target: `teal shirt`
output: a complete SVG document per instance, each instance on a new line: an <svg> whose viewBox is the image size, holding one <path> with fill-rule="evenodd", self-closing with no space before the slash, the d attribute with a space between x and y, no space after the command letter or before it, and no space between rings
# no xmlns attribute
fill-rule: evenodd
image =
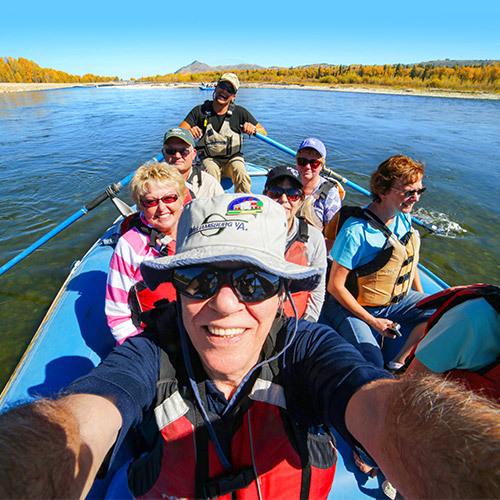
<svg viewBox="0 0 500 500"><path fill-rule="evenodd" d="M446 312L437 323L419 343L415 353L418 360L431 370L437 373L442 373L454 368L476 371L493 363L500 355L500 316L484 298L476 298L463 303Z"/></svg>
<svg viewBox="0 0 500 500"><path fill-rule="evenodd" d="M370 225L367 220L351 217L345 222L337 236L331 252L332 258L341 265L350 270L355 269L373 260L384 247L386 240L385 235L379 230ZM409 215L399 213L388 227L399 239L405 235L411 228L411 219Z"/></svg>

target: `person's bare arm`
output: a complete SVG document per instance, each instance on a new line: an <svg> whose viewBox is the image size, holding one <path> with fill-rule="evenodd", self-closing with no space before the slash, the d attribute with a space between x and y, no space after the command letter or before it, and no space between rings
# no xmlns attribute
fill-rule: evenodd
<svg viewBox="0 0 500 500"><path fill-rule="evenodd" d="M262 134L267 136L268 135L266 129L259 123L257 123L256 127L256 131Z"/></svg>
<svg viewBox="0 0 500 500"><path fill-rule="evenodd" d="M412 288L413 290L419 292L424 292L421 282L420 275L418 270L418 268L413 281Z"/></svg>
<svg viewBox="0 0 500 500"><path fill-rule="evenodd" d="M436 374L426 366L415 357L414 356L412 360L406 370L403 376L408 376L417 374L420 375L425 375Z"/></svg>
<svg viewBox="0 0 500 500"><path fill-rule="evenodd" d="M46 399L16 407L0 416L0 458L0 498L84 498L92 485L96 474L103 460L115 441L122 424L121 415L116 407L108 400L99 396L80 394L75 394L56 400Z"/></svg>
<svg viewBox="0 0 500 500"><path fill-rule="evenodd" d="M366 385L356 392L349 402L346 411L346 423L349 430L371 455L389 480L405 498L500 498L500 427L498 423L500 405L464 389L459 385L435 376L402 378L398 381L386 380L376 381Z"/></svg>
<svg viewBox="0 0 500 500"><path fill-rule="evenodd" d="M192 127L191 126L187 121L183 121L180 125L179 127L182 128L189 130L194 139L200 139L203 135L203 131L200 127L196 126Z"/></svg>
<svg viewBox="0 0 500 500"><path fill-rule="evenodd" d="M378 318L371 315L365 308L360 305L352 294L348 290L345 285L350 270L333 260L327 287L328 292L344 307L378 331L382 335L392 338L396 337L388 328L392 327L393 322L385 318Z"/></svg>

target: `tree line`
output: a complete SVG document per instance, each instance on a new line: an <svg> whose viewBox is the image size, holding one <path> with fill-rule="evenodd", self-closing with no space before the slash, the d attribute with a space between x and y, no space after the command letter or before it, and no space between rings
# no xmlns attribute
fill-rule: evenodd
<svg viewBox="0 0 500 500"><path fill-rule="evenodd" d="M7 58L0 58L0 82L19 83L82 83L105 82L120 80L118 77L103 77L91 74L86 74L82 76L73 75L60 71L48 68L42 68L32 61L23 58L15 59L9 57Z"/></svg>
<svg viewBox="0 0 500 500"><path fill-rule="evenodd" d="M252 83L262 82L280 84L355 85L401 88L457 90L461 91L477 91L500 92L500 63L494 63L446 67L428 64L394 65L316 65L286 68L251 69L235 71L241 81ZM119 81L118 77L103 77L91 74L79 76L48 68L42 68L32 61L23 58L15 59L9 57L0 59L0 82L27 83L85 83ZM198 83L204 81L217 81L222 71L197 73L172 73L141 78L134 81L138 82L169 83Z"/></svg>
<svg viewBox="0 0 500 500"><path fill-rule="evenodd" d="M250 83L261 82L280 84L356 85L426 89L441 89L465 91L479 91L500 92L500 63L482 65L464 66L455 65L451 67L422 64L402 65L404 64L367 66L359 65L327 65L307 66L291 68L273 68L235 71L241 81ZM222 71L199 73L177 73L140 78L137 82L188 82L217 81Z"/></svg>

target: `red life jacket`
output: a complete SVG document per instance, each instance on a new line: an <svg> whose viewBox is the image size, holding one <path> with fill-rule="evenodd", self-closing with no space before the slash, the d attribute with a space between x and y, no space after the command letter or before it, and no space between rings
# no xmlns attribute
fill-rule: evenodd
<svg viewBox="0 0 500 500"><path fill-rule="evenodd" d="M134 285L130 291L129 300L129 304L132 310L133 320L135 324L142 324L139 320L140 314L145 311L153 308L155 303L160 300L165 299L172 301L176 301L176 291L171 282L166 282L162 283L153 291L148 288L142 279ZM155 248L159 240L158 239L163 234L156 229L145 224L141 218L139 211L122 220L121 229L122 234L134 228L138 230L149 237L149 246ZM175 240L172 240L166 245L161 246L158 257L173 255L175 252L176 244Z"/></svg>
<svg viewBox="0 0 500 500"><path fill-rule="evenodd" d="M459 286L450 288L438 293L425 298L418 302L415 307L422 309L437 309L428 321L423 338L437 323L443 315L454 307L468 300L483 297L500 315L500 287L494 285L484 284L473 284L475 285ZM483 394L493 399L500 400L500 360L497 359L495 362L475 372L455 368L445 373L452 378L464 382L469 389ZM418 343L410 353L410 359L413 359Z"/></svg>
<svg viewBox="0 0 500 500"><path fill-rule="evenodd" d="M229 452L232 470L228 471L222 465L192 393L182 388L187 376L182 355L176 355L177 349L172 344L178 341L179 334L167 321L161 330L165 332L161 341L169 344L170 356L163 350L156 399L151 412L148 429L143 432L150 452L136 460L128 469L129 489L136 498L220 498L224 500L259 498L259 491L263 499L283 499L297 498L326 499L331 488L336 466L336 452L333 438L330 434L312 435L300 428L286 410L286 395L280 381L280 369L278 360L263 366L257 377L244 386L238 403L223 417L211 413L209 417ZM205 380L196 382L201 395L205 393ZM275 338L287 332L281 328ZM258 485L255 479L257 473Z"/></svg>
<svg viewBox="0 0 500 500"><path fill-rule="evenodd" d="M297 233L292 241L288 243L285 254L285 259L290 262L305 266L309 266L306 255L307 246L306 244L309 238L308 229L308 224L303 217L298 217L299 221L299 228ZM311 293L308 291L300 291L292 294L292 298L297 311L297 316L299 319L303 317L307 308L307 303ZM291 304L287 297L284 303L283 307L285 315L289 317L294 317L295 315Z"/></svg>

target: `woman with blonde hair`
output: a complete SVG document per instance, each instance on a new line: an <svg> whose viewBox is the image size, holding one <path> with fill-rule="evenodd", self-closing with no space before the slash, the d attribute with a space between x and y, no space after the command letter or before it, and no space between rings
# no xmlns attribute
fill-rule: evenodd
<svg viewBox="0 0 500 500"><path fill-rule="evenodd" d="M109 327L118 344L123 343L126 338L142 333L141 323L133 312L139 307L139 311L151 308L153 303L162 298L172 299L176 295L171 285L153 293L143 285L140 264L145 260L153 259L161 255L172 255L175 251L175 243L179 218L187 198L191 199L183 178L176 167L163 163L154 162L141 166L134 175L130 184L131 195L139 211L126 219L122 225L122 235L119 239L110 263L106 288L105 310Z"/></svg>

